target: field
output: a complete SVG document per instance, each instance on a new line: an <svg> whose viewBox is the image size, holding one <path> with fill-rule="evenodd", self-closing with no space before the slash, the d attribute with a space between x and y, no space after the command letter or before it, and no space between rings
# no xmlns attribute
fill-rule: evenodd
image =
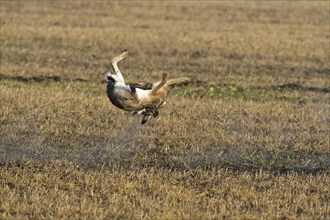
<svg viewBox="0 0 330 220"><path fill-rule="evenodd" d="M0 1L0 219L223 219L330 219L330 126L330 6L328 1L268 1L170 2L46 1ZM117 55L127 48L129 57L120 63L120 68L128 81L159 81L163 72L168 72L170 77L191 76L193 82L171 88L166 105L160 112L160 116L141 126L139 116L133 116L114 107L108 100L104 73L108 70L110 57Z"/></svg>

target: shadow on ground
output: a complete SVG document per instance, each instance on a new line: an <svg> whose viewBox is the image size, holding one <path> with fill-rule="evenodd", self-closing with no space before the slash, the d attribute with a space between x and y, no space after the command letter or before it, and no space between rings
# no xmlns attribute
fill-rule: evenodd
<svg viewBox="0 0 330 220"><path fill-rule="evenodd" d="M87 80L79 78L72 79L60 77L61 76L33 76L29 77L19 76L10 76L2 74L0 74L0 81L3 80L8 80L21 82L26 83L41 83L60 82L72 82L70 81L77 82L87 82Z"/></svg>
<svg viewBox="0 0 330 220"><path fill-rule="evenodd" d="M34 134L22 139L27 141L23 143L0 142L0 164L5 164L12 161L27 161L48 162L54 160L62 160L75 163L80 166L92 167L118 167L135 168L154 167L173 170L218 169L229 169L241 172L254 172L260 170L268 171L278 173L284 173L292 171L300 173L312 173L325 172L329 171L330 165L330 153L306 152L295 150L275 150L263 149L251 146L238 146L237 148L222 146L213 146L207 147L202 151L198 152L194 150L181 151L171 150L163 146L153 145L146 143L129 140L123 141L104 138L98 138L81 140L78 147L73 148L52 146L47 142L47 138Z"/></svg>

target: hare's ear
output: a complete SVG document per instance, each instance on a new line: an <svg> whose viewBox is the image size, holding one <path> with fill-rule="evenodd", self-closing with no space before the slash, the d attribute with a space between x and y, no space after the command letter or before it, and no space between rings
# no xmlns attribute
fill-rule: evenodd
<svg viewBox="0 0 330 220"><path fill-rule="evenodd" d="M124 83L125 83L124 79L118 67L117 63L122 60L128 56L128 52L126 51L124 51L124 52L117 56L111 59L111 62L110 62L115 74L117 74L119 78L119 80L123 82Z"/></svg>
<svg viewBox="0 0 330 220"><path fill-rule="evenodd" d="M113 65L115 64L116 66L118 62L122 60L128 56L128 52L126 49L124 52L117 56L111 59L111 64Z"/></svg>

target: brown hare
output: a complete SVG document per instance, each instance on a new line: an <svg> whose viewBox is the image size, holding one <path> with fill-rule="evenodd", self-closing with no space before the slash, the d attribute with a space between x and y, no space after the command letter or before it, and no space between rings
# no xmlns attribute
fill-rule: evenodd
<svg viewBox="0 0 330 220"><path fill-rule="evenodd" d="M117 63L127 57L128 53L127 50L118 56L114 57L111 61L111 65L113 72L109 71L106 73L107 87L107 93L109 98L113 105L119 108L124 110L133 112L133 114L142 114L142 124L146 123L151 116L156 117L158 116L158 110L166 104L167 88L171 85L182 83L190 81L190 78L186 77L183 77L171 79L167 79L167 73L163 73L161 81L153 83L148 82L146 83L126 83L123 76L118 67Z"/></svg>

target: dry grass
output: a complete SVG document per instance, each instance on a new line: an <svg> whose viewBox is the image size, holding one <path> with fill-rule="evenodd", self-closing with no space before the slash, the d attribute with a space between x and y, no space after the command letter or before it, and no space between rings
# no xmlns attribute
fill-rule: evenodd
<svg viewBox="0 0 330 220"><path fill-rule="evenodd" d="M330 92L329 3L323 2L224 2L118 2L22 2L0 1L0 60L0 199L0 218L8 219L137 218L157 219L272 218L330 218L330 189L329 104ZM140 126L140 118L131 116L113 107L108 101L103 80L109 57L119 53L124 49L129 49L130 57L121 64L121 69L130 80L158 80L163 71L168 71L172 77L190 75L195 79L191 84L172 89L166 106L158 119L151 120L144 126Z"/></svg>

